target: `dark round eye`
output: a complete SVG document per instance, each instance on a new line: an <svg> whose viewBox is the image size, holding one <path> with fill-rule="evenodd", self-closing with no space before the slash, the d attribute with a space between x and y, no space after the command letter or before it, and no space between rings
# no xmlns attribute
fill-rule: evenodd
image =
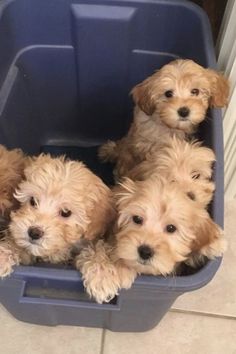
<svg viewBox="0 0 236 354"><path fill-rule="evenodd" d="M192 179L199 179L200 178L200 174L198 173L194 173L192 177Z"/></svg>
<svg viewBox="0 0 236 354"><path fill-rule="evenodd" d="M60 212L60 216L65 217L63 218L67 218L71 216L72 212L69 210L65 209L63 210L64 209L60 210L59 214Z"/></svg>
<svg viewBox="0 0 236 354"><path fill-rule="evenodd" d="M136 224L142 225L143 223L143 218L141 216L135 215L132 217L133 222Z"/></svg>
<svg viewBox="0 0 236 354"><path fill-rule="evenodd" d="M165 92L164 95L168 98L174 97L173 96L173 91L171 90L169 90Z"/></svg>
<svg viewBox="0 0 236 354"><path fill-rule="evenodd" d="M29 201L31 206L35 207L37 204L36 199L33 197L31 197Z"/></svg>
<svg viewBox="0 0 236 354"><path fill-rule="evenodd" d="M166 229L166 232L170 233L174 233L177 229L173 224L169 224L167 225L165 231Z"/></svg>
<svg viewBox="0 0 236 354"><path fill-rule="evenodd" d="M191 200L195 201L196 200L195 195L193 192L187 192L187 195Z"/></svg>
<svg viewBox="0 0 236 354"><path fill-rule="evenodd" d="M191 94L197 96L199 95L199 89L194 88L194 89L191 90Z"/></svg>

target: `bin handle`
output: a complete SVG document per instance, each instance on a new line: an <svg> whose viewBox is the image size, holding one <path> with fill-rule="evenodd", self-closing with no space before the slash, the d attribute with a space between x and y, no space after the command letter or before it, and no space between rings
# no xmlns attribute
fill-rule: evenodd
<svg viewBox="0 0 236 354"><path fill-rule="evenodd" d="M55 275L55 270L51 272L47 272L45 268L26 267L17 267L16 271L12 275L22 282L21 290L19 296L19 303L24 304L42 305L42 304L54 306L64 306L78 308L90 308L101 310L109 310L120 311L120 297L115 297L110 303L99 304L87 297L83 286L81 277L79 272L75 271L62 270L62 273L58 272L58 276ZM28 269L26 268L33 268L33 274L29 274ZM67 273L68 277L63 276ZM79 288L76 286L79 285Z"/></svg>

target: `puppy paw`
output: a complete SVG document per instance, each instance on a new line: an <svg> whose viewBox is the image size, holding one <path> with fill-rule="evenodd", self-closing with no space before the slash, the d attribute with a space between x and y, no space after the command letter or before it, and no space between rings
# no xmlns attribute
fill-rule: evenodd
<svg viewBox="0 0 236 354"><path fill-rule="evenodd" d="M108 302L117 295L120 287L120 283L119 278L116 267L112 262L109 256L109 252L111 251L103 241L99 241L95 246L91 245L82 251L79 256L76 257L76 268L81 270L84 285L89 296L94 298L98 303Z"/></svg>
<svg viewBox="0 0 236 354"><path fill-rule="evenodd" d="M114 266L110 265L105 267L101 266L96 266L91 269L91 273L83 274L84 284L86 290L90 297L94 298L98 303L109 302L117 295L118 295L118 291L120 287L119 279L116 270Z"/></svg>
<svg viewBox="0 0 236 354"><path fill-rule="evenodd" d="M15 256L14 255L12 251L1 246L0 247L0 277L5 277L11 274L13 270L13 266L17 264L19 264L17 257Z"/></svg>
<svg viewBox="0 0 236 354"><path fill-rule="evenodd" d="M120 284L122 288L127 289L131 288L131 287L137 276L137 272L135 270L128 268L123 267L121 268L119 267L118 271L120 280Z"/></svg>
<svg viewBox="0 0 236 354"><path fill-rule="evenodd" d="M227 249L227 242L224 238L220 238L215 240L208 245L204 247L201 249L201 253L210 259L214 259L216 257L221 257L223 254Z"/></svg>

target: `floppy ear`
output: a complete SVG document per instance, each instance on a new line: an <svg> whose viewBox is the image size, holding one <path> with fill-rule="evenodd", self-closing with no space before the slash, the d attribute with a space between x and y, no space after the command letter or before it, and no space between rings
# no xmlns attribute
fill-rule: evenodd
<svg viewBox="0 0 236 354"><path fill-rule="evenodd" d="M155 104L153 94L153 83L154 79L152 75L139 84L134 87L131 91L131 94L136 105L138 105L141 110L144 111L147 115L151 115L154 113L155 109Z"/></svg>
<svg viewBox="0 0 236 354"><path fill-rule="evenodd" d="M226 106L228 102L229 92L229 81L222 74L210 69L207 69L208 74L211 85L211 91L210 106L220 108Z"/></svg>
<svg viewBox="0 0 236 354"><path fill-rule="evenodd" d="M91 240L97 237L103 236L109 227L113 220L115 216L115 210L113 206L112 198L112 194L110 190L98 177L94 176L94 182L91 186L93 191L87 193L88 203L87 207L88 209L87 214L90 221L84 236L86 238Z"/></svg>
<svg viewBox="0 0 236 354"><path fill-rule="evenodd" d="M217 224L213 222L207 212L207 217L206 217L200 221L195 230L195 234L196 238L193 242L193 248L192 246L193 253L199 254L199 257L204 256L210 259L217 257L222 255L226 249L227 242L224 238L223 231Z"/></svg>

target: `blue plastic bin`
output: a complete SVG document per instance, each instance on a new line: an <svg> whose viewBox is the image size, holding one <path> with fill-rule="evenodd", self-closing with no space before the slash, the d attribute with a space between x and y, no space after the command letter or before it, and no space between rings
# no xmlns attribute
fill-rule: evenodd
<svg viewBox="0 0 236 354"><path fill-rule="evenodd" d="M132 0L1 0L0 5L0 142L11 148L20 147L27 153L36 154L42 151L49 151L56 154L64 152L74 158L80 158L107 181L111 181L111 171L99 163L96 156L97 146L107 139L117 139L125 134L132 118L132 103L128 94L131 88L164 64L176 58L190 58L207 67L215 67L215 57L211 33L207 17L200 8L187 1ZM170 277L139 276L130 290L124 290L109 304L98 305L86 297L79 272L73 269L48 266L18 266L12 275L0 282L0 301L15 317L23 321L44 325L74 325L106 328L115 331L146 331L155 326L162 318L179 295L199 288L208 283L217 271L222 259L215 259L193 275ZM211 210L213 219L223 227L223 147L221 111L215 110L208 113L212 117L202 124L199 131L199 137L215 150L217 157L215 172L216 191Z"/></svg>

